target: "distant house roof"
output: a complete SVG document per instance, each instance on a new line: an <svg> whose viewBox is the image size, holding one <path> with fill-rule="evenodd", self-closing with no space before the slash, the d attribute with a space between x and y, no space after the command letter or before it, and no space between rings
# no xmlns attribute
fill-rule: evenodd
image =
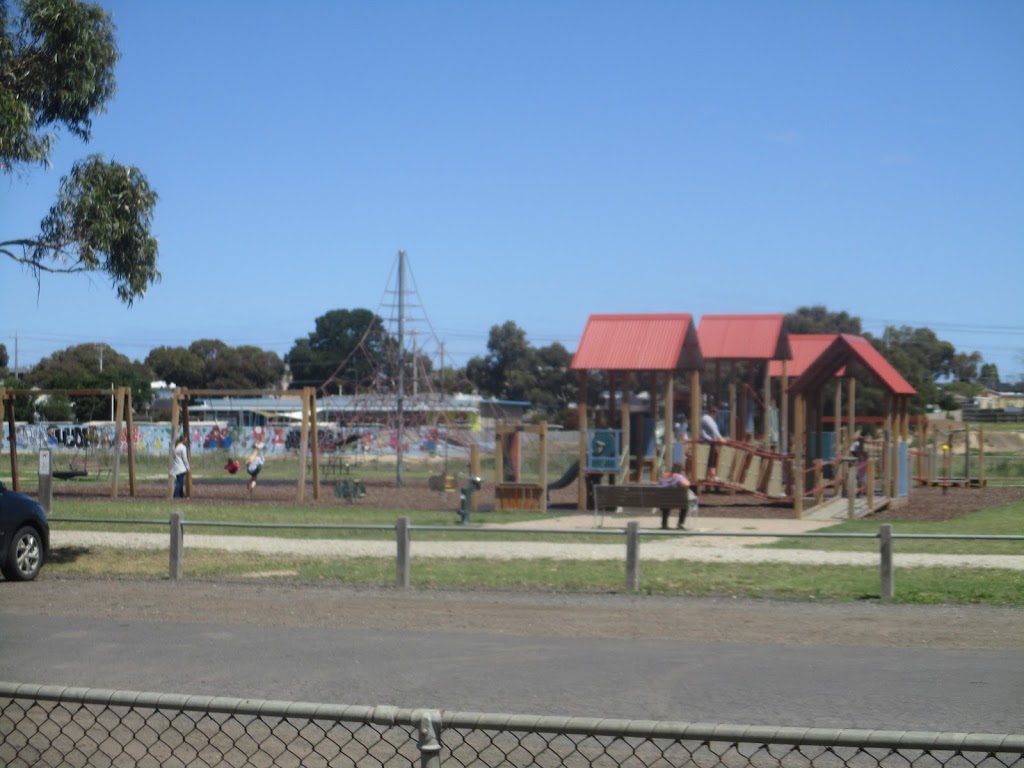
<svg viewBox="0 0 1024 768"><path fill-rule="evenodd" d="M783 328L784 314L730 314L726 315L702 315L697 333L703 358L707 360L783 360L791 357L788 335Z"/></svg>
<svg viewBox="0 0 1024 768"><path fill-rule="evenodd" d="M837 334L790 334L788 339L792 355L791 359L786 362L786 374L792 380L800 376L828 347L837 338ZM783 364L780 360L769 361L769 376L778 378L782 376ZM842 371L838 371L836 375L842 375Z"/></svg>
<svg viewBox="0 0 1024 768"><path fill-rule="evenodd" d="M596 314L590 316L570 367L575 370L654 371L686 370L699 367L702 361L701 350L690 314L676 313L659 314Z"/></svg>
<svg viewBox="0 0 1024 768"><path fill-rule="evenodd" d="M790 393L804 393L821 389L840 369L853 363L858 363L876 378L891 394L905 396L913 395L917 392L864 337L840 333L833 341L803 373L790 385Z"/></svg>

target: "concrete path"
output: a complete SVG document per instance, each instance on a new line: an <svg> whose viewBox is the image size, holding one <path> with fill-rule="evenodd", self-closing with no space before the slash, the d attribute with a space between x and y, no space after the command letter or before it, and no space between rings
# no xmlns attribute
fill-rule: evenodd
<svg viewBox="0 0 1024 768"><path fill-rule="evenodd" d="M625 525L633 520L641 524L641 560L741 563L774 563L878 566L878 552L836 552L758 548L757 545L780 540L775 534L809 533L833 523L827 520L796 520L699 517L689 522L688 531L660 531L660 514L605 514L599 531L589 543L547 541L491 542L483 532L477 541L417 542L415 527L412 532L411 554L413 558L483 558L490 559L625 560ZM395 557L395 541L379 541L323 539L291 539L257 536L209 535L185 529L185 552L192 548L271 554L292 554L323 558ZM120 533L56 530L52 532L52 546L169 549L169 537L163 533ZM943 567L1024 570L1024 555L951 555L899 553L899 539L895 540L895 567ZM595 528L592 514L559 517L527 523L479 526L485 530L544 530L549 538L558 536L557 531L576 533Z"/></svg>

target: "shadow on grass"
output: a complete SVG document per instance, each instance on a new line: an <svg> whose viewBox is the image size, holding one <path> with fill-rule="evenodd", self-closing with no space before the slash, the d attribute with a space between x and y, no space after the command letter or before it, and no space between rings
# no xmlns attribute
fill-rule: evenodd
<svg viewBox="0 0 1024 768"><path fill-rule="evenodd" d="M64 546L53 548L47 554L47 562L53 564L69 564L75 562L80 558L91 554L92 550L88 547L76 546Z"/></svg>

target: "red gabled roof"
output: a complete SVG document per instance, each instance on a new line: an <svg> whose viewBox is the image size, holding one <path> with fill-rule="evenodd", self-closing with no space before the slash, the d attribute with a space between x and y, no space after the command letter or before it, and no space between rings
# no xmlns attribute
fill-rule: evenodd
<svg viewBox="0 0 1024 768"><path fill-rule="evenodd" d="M789 359L791 355L786 333L783 328L784 314L734 314L730 315L702 315L697 333L704 360L774 360Z"/></svg>
<svg viewBox="0 0 1024 768"><path fill-rule="evenodd" d="M892 395L912 396L917 392L864 337L840 333L833 341L790 387L791 392L802 393L819 389L833 377L840 368L857 362L876 378Z"/></svg>
<svg viewBox="0 0 1024 768"><path fill-rule="evenodd" d="M838 334L790 334L788 340L792 354L792 358L786 362L786 372L791 381L800 376L821 354L836 339ZM769 362L769 375L776 378L781 377L783 366L782 361L774 360ZM836 373L841 376L841 371Z"/></svg>
<svg viewBox="0 0 1024 768"><path fill-rule="evenodd" d="M663 314L599 314L590 316L573 359L571 369L582 370L663 371L698 368L701 361L700 348L690 314L667 313Z"/></svg>

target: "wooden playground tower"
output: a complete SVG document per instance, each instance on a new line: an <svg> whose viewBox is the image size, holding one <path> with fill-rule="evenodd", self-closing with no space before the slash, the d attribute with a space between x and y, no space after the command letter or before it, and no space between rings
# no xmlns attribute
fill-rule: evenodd
<svg viewBox="0 0 1024 768"><path fill-rule="evenodd" d="M500 510L520 510L547 511L547 450L548 436L547 421L536 425L514 424L497 424L495 430L495 509ZM524 481L522 469L523 447L521 438L529 433L538 437L538 478L536 482Z"/></svg>
<svg viewBox="0 0 1024 768"><path fill-rule="evenodd" d="M571 366L580 372L579 453L581 476L577 507L584 511L592 502L593 485L652 481L682 453L691 482L792 504L795 516L802 517L807 496L821 502L819 483L808 480L808 472L820 472L823 390L836 382L836 461L849 444L855 419L855 382L852 377L836 380L856 367L874 376L886 390L885 436L880 473L886 504L906 497L908 428L908 400L916 391L861 337L833 334L792 381L786 368L791 355L781 315L711 316L702 319L702 331L695 332L689 314L591 315ZM743 434L743 440L728 440L718 444L718 476L713 482L706 477L711 445L699 439L703 399L701 375L709 362L715 362L713 393L717 391L721 362L743 362L762 371L762 435ZM608 441L623 447L608 464L595 465L587 403L588 376L595 370L607 375L610 408L599 428L612 428ZM649 414L654 420L660 413L665 426L663 447L654 455L631 455L631 394L637 384L645 386L650 396ZM688 381L690 437L679 454L674 449L674 382L678 377ZM729 385L730 435L745 432L737 423L737 391L733 383ZM846 432L841 434L840 402L845 385L848 414ZM777 444L772 440L769 415L778 402ZM754 391L747 382L743 399ZM773 369L778 379L777 389L773 387Z"/></svg>

